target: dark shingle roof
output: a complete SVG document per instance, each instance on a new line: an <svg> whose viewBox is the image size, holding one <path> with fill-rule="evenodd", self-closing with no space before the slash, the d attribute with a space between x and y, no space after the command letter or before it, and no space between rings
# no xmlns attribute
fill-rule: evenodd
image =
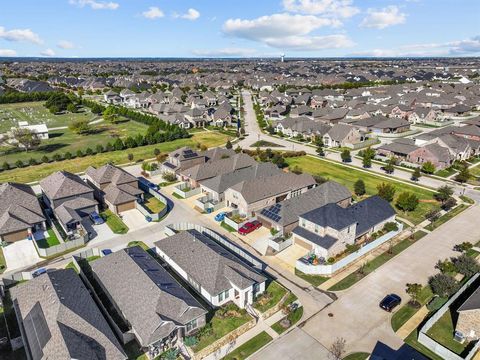
<svg viewBox="0 0 480 360"><path fill-rule="evenodd" d="M58 171L45 178L40 181L40 185L43 191L44 191L48 198L54 200L77 195L93 192L93 189L88 186L79 176L65 171Z"/></svg>

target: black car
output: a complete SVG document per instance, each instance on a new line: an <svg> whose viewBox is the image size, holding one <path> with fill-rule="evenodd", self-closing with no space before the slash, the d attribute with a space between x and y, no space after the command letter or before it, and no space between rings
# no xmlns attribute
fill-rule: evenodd
<svg viewBox="0 0 480 360"><path fill-rule="evenodd" d="M385 296L379 305L380 307L381 308L389 312L390 312L397 306L401 303L401 299L398 295L394 294L390 294L386 296Z"/></svg>

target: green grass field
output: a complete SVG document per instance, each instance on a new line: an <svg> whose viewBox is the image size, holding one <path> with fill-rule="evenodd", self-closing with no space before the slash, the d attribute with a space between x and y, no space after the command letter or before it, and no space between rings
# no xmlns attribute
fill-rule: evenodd
<svg viewBox="0 0 480 360"><path fill-rule="evenodd" d="M73 121L80 119L86 119L90 121L95 120L99 116L94 115L87 109L83 108L77 113L69 113L57 115L50 113L48 109L44 107L44 102L41 101L37 102L27 102L7 104L0 104L0 133L3 133L11 129L11 127L17 127L19 121L26 121L31 125L45 123L48 128L53 128L67 126Z"/></svg>
<svg viewBox="0 0 480 360"><path fill-rule="evenodd" d="M282 298L286 294L287 290L285 288L275 281L272 281L267 287L265 291L261 296L257 298L253 305L253 307L263 313L277 304Z"/></svg>
<svg viewBox="0 0 480 360"><path fill-rule="evenodd" d="M75 133L68 129L56 130L49 133L49 140L43 140L38 148L27 152L15 147L6 148L5 152L2 156L2 162L7 161L13 166L18 159L26 163L32 158L39 161L44 155L52 159L53 155L58 154L63 156L66 152L70 152L74 156L79 149L84 153L89 146L94 152L97 145L105 146L108 142L112 142L117 138L124 138L128 136L134 136L138 134L145 134L147 126L137 122L126 120L115 124L103 122L93 125L93 132L89 134L81 135Z"/></svg>
<svg viewBox="0 0 480 360"><path fill-rule="evenodd" d="M144 204L151 212L152 213L156 214L163 210L164 209L166 205L161 202L156 198L150 194L146 193L144 196L145 200Z"/></svg>
<svg viewBox="0 0 480 360"><path fill-rule="evenodd" d="M254 353L263 347L272 340L272 337L264 331L249 340L245 343L224 357L223 360L243 360L247 358Z"/></svg>
<svg viewBox="0 0 480 360"><path fill-rule="evenodd" d="M120 218L115 214L109 210L107 209L100 214L104 219L108 226L109 226L113 233L118 234L123 234L127 233L129 229L128 228Z"/></svg>
<svg viewBox="0 0 480 360"><path fill-rule="evenodd" d="M76 173L85 171L88 166L100 167L110 162L114 164L123 164L128 162L127 155L130 153L134 155L134 160L148 159L154 157L154 149L158 149L162 152L169 152L184 146L189 146L194 147L199 143L208 147L213 147L223 145L227 141L228 136L220 133L211 131L213 132L203 132L194 134L191 138L183 139L125 150L109 152L68 160L32 166L0 172L0 182L5 182L9 181L25 183L37 181L47 176L56 171L63 170Z"/></svg>
<svg viewBox="0 0 480 360"><path fill-rule="evenodd" d="M314 175L319 175L323 177L343 184L353 192L355 182L360 179L364 181L366 189L367 195L373 195L377 194L377 186L382 183L392 183L396 188L396 197L402 192L407 191L414 193L419 198L420 202L416 209L413 212L405 213L397 211L400 216L416 224L422 222L426 214L434 209L439 209L439 204L433 200L433 191L402 183L398 181L381 177L369 172L360 171L354 168L345 166L309 156L303 156L301 157L287 158L286 161L291 167L296 166L300 167L304 172ZM394 205L396 199L393 202Z"/></svg>

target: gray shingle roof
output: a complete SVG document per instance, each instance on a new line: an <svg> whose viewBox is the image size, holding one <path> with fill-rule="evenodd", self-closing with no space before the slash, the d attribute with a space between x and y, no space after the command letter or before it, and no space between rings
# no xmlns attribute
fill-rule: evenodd
<svg viewBox="0 0 480 360"><path fill-rule="evenodd" d="M266 212L273 210L273 206L279 208L279 212L275 211L280 219L276 221L265 216L270 221L278 224L284 226L297 222L299 216L319 207L321 207L329 203L337 203L347 199L351 198L351 193L346 187L333 181L328 181L296 197L291 198L264 209ZM263 210L258 214L262 217Z"/></svg>
<svg viewBox="0 0 480 360"><path fill-rule="evenodd" d="M221 292L231 288L231 282L240 289L244 289L255 283L263 283L266 279L264 276L258 273L251 267L242 261L215 241L204 235L196 230L187 230L155 242L155 246L161 250L209 293L215 296Z"/></svg>
<svg viewBox="0 0 480 360"><path fill-rule="evenodd" d="M11 289L12 299L18 304L18 308L25 327L27 340L33 356L33 360L48 359L69 359L114 360L127 358L116 338L88 291L76 273L70 269L49 272Z"/></svg>
<svg viewBox="0 0 480 360"><path fill-rule="evenodd" d="M64 171L58 171L41 180L40 185L42 189L49 199L54 200L77 195L88 193L93 191L80 177L74 174Z"/></svg>
<svg viewBox="0 0 480 360"><path fill-rule="evenodd" d="M107 164L97 169L93 167L90 167L86 170L86 174L98 184L112 183L118 185L132 182L137 181L136 177L132 175L124 170L116 166L109 164Z"/></svg>
<svg viewBox="0 0 480 360"><path fill-rule="evenodd" d="M472 310L476 310L480 309L480 287L478 288L477 288L457 310L458 312Z"/></svg>
<svg viewBox="0 0 480 360"><path fill-rule="evenodd" d="M334 244L339 240L329 235L321 236L306 229L299 226L298 226L293 229L292 233L302 237L325 249L328 249L334 245Z"/></svg>
<svg viewBox="0 0 480 360"><path fill-rule="evenodd" d="M139 246L124 249L104 257L91 263L92 270L136 332L140 338L141 345L146 346L161 340L168 336L171 332L206 313L205 309L154 259Z"/></svg>
<svg viewBox="0 0 480 360"><path fill-rule="evenodd" d="M36 196L30 186L22 184L11 183L0 184L0 234L5 234L26 229L37 223L45 221L41 207Z"/></svg>

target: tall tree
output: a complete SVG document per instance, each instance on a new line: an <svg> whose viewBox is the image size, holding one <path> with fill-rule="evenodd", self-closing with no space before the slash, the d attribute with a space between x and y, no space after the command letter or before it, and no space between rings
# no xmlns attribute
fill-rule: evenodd
<svg viewBox="0 0 480 360"><path fill-rule="evenodd" d="M40 145L41 141L37 134L34 132L28 129L24 128L16 128L18 129L14 129L12 133L13 137L21 147L23 147L27 152L31 149L36 147Z"/></svg>
<svg viewBox="0 0 480 360"><path fill-rule="evenodd" d="M396 203L397 207L405 212L413 211L418 205L419 201L416 195L410 192L402 192L398 197Z"/></svg>
<svg viewBox="0 0 480 360"><path fill-rule="evenodd" d="M461 183L466 183L470 178L470 171L467 165L463 166L459 173L456 175L455 180Z"/></svg>
<svg viewBox="0 0 480 360"><path fill-rule="evenodd" d="M350 150L346 149L344 149L341 154L341 158L343 162L351 162L351 155Z"/></svg>
<svg viewBox="0 0 480 360"><path fill-rule="evenodd" d="M364 180L360 179L356 181L354 185L354 191L357 196L363 196L366 192Z"/></svg>
<svg viewBox="0 0 480 360"><path fill-rule="evenodd" d="M389 183L382 183L377 186L378 196L379 196L389 202L393 201L394 196L396 191L395 187Z"/></svg>

